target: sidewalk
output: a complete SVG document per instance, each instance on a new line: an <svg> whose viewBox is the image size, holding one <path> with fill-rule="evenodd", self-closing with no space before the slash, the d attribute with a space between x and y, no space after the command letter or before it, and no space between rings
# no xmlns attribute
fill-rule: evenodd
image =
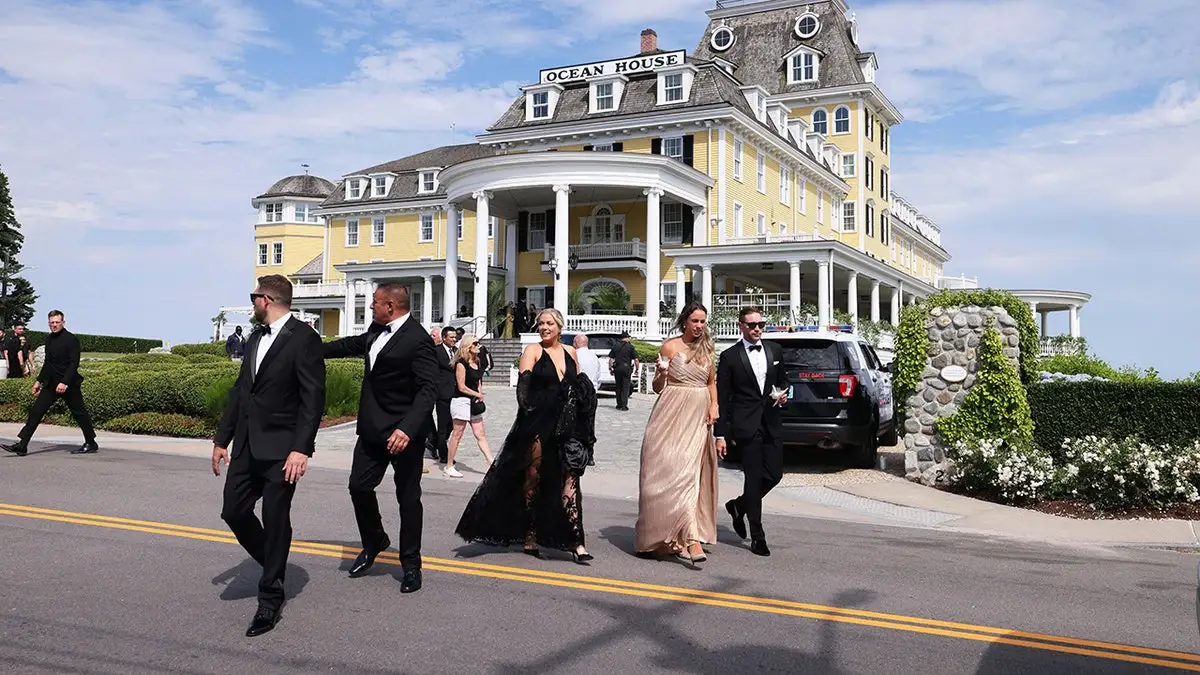
<svg viewBox="0 0 1200 675"><path fill-rule="evenodd" d="M1180 520L1077 520L977 500L922 486L881 472L876 480L843 482L832 480L810 485L787 480L764 500L764 510L776 515L810 517L888 526L917 527L946 531L1006 537L1070 545L1177 547L1185 548L1200 547L1195 522ZM192 457L206 467L211 458L212 443L205 439L180 439L101 432L97 433L102 456L105 450L126 450ZM598 466L589 468L582 483L585 494L627 500L636 509L639 477L623 464L606 467L601 459ZM311 459L309 467L345 471L349 471L352 447L348 442L325 446ZM472 453L466 453L458 464L465 477L454 480L443 475L432 460L425 459L431 470L424 480L477 484L482 478L483 462ZM42 424L33 440L34 444L56 445L72 450L82 441L78 429ZM718 488L723 500L742 491L738 472L722 469ZM5 443L15 439L21 424L0 422L0 437ZM322 430L322 435L336 430L338 438L352 432L352 426ZM37 461L35 453L20 461ZM719 522L725 520L723 506L718 515Z"/></svg>

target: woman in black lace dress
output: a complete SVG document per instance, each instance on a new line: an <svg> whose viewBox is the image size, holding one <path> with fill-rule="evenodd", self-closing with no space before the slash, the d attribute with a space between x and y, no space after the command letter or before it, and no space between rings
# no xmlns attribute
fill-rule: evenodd
<svg viewBox="0 0 1200 675"><path fill-rule="evenodd" d="M570 552L577 563L584 563L594 558L585 550L579 478L586 464L587 452L594 442L595 391L587 378L578 376L574 349L559 343L564 319L555 309L545 309L536 317L541 343L527 346L520 359L517 395L519 407L516 419L497 458L466 507L455 532L465 540L506 547L521 541L524 552L537 557L540 547Z"/></svg>

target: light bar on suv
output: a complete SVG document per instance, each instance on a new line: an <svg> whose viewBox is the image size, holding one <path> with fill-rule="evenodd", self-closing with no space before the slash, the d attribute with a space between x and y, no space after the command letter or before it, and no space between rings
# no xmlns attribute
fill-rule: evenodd
<svg viewBox="0 0 1200 675"><path fill-rule="evenodd" d="M777 332L785 332L789 333L802 332L817 332L822 330L819 326L813 325L804 325L800 326L779 324L781 325L776 325L766 326L763 331L768 333ZM829 325L824 330L832 332L853 333L854 329L852 325Z"/></svg>

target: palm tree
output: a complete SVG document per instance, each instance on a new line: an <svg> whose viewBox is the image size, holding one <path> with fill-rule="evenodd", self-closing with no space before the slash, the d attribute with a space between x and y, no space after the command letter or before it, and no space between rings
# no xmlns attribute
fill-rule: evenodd
<svg viewBox="0 0 1200 675"><path fill-rule="evenodd" d="M630 296L624 288L615 283L605 283L596 287L591 294L593 306L598 309L613 313L629 313Z"/></svg>
<svg viewBox="0 0 1200 675"><path fill-rule="evenodd" d="M506 282L501 280L490 280L488 287L487 314L487 325L489 330L494 330L494 328L501 320L500 316L507 301L506 286Z"/></svg>
<svg viewBox="0 0 1200 675"><path fill-rule="evenodd" d="M575 314L586 314L588 309L585 295L581 284L568 292L568 308L570 313Z"/></svg>

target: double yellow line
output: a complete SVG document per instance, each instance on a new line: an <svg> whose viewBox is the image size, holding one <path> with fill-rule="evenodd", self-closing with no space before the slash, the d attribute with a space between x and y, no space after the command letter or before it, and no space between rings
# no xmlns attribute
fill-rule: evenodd
<svg viewBox="0 0 1200 675"><path fill-rule="evenodd" d="M781 615L1030 648L1091 657L1200 672L1200 655L1158 649L887 613L620 580L477 563L458 560L426 557L423 561L423 569L543 585ZM237 545L236 539L227 531L19 505L0 503L0 515L59 522ZM292 552L335 558L354 559L359 549L315 542L293 541ZM398 554L386 551L376 559L382 564L399 565Z"/></svg>

